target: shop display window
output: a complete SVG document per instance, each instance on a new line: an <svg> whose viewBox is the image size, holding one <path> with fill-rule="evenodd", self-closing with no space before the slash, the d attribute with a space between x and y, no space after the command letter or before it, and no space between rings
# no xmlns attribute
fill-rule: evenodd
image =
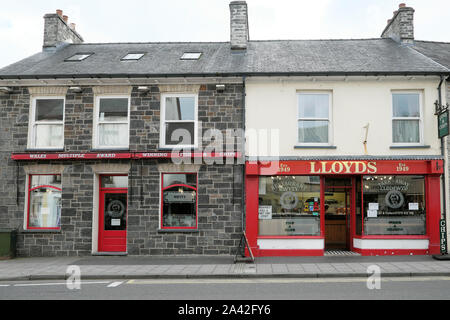
<svg viewBox="0 0 450 320"><path fill-rule="evenodd" d="M364 224L364 235L426 235L426 230L425 186L425 180L424 176L363 176L363 202Z"/></svg>
<svg viewBox="0 0 450 320"><path fill-rule="evenodd" d="M180 174L162 174L162 212L161 225L162 229L178 228L187 229L195 229L197 226L197 174L189 173L184 173Z"/></svg>
<svg viewBox="0 0 450 320"><path fill-rule="evenodd" d="M28 202L28 220L27 229L60 229L61 207L61 193L62 195L61 179L61 175L29 175Z"/></svg>
<svg viewBox="0 0 450 320"><path fill-rule="evenodd" d="M259 190L259 235L264 236L316 236L320 235L320 178L311 176L277 176L267 177L260 177Z"/></svg>

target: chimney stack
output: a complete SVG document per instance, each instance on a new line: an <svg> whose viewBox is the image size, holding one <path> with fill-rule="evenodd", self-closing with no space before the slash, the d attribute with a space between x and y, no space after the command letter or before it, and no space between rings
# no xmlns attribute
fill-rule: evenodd
<svg viewBox="0 0 450 320"><path fill-rule="evenodd" d="M84 42L83 38L75 31L75 24L71 24L73 28L68 24L68 16L63 14L63 10L57 9L55 14L46 14L44 17L45 21L44 30L44 38L43 49L54 48L63 43L80 43Z"/></svg>
<svg viewBox="0 0 450 320"><path fill-rule="evenodd" d="M383 38L391 38L395 41L402 44L410 45L414 44L414 14L415 10L411 7L407 7L405 3L401 3L398 10L394 11L394 15L392 19L388 20L388 23L381 36Z"/></svg>
<svg viewBox="0 0 450 320"><path fill-rule="evenodd" d="M231 39L230 41L232 50L246 50L249 39L248 11L247 3L244 1L232 1L229 6L230 6L230 27Z"/></svg>

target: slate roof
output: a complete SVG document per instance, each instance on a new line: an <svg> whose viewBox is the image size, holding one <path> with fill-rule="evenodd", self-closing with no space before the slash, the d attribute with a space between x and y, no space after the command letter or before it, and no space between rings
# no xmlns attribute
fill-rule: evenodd
<svg viewBox="0 0 450 320"><path fill-rule="evenodd" d="M423 54L429 57L440 64L450 69L450 43L442 42L420 41L415 41L414 49Z"/></svg>
<svg viewBox="0 0 450 320"><path fill-rule="evenodd" d="M437 63L415 50L401 45L390 39L355 39L353 40L292 40L250 41L246 52L232 52L229 42L193 43L138 43L68 44L53 52L45 51L34 55L0 70L0 79L23 78L31 78L138 77L191 76L229 76L252 75L312 75L401 74L435 74L450 73L449 69ZM77 53L95 53L82 62L69 62L63 61ZM180 59L184 52L203 52L202 57L197 61L188 61ZM137 61L120 61L124 56L132 52L146 52L145 56Z"/></svg>

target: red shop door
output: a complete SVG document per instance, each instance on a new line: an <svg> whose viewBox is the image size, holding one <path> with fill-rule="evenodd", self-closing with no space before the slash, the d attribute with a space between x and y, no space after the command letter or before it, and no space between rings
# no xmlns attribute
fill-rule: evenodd
<svg viewBox="0 0 450 320"><path fill-rule="evenodd" d="M98 252L127 252L127 189L100 189L99 218L99 231Z"/></svg>

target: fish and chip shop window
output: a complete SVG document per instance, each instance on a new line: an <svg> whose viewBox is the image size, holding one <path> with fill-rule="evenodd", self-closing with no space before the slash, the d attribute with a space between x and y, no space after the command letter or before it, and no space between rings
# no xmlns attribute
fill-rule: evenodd
<svg viewBox="0 0 450 320"><path fill-rule="evenodd" d="M320 236L320 177L312 176L261 176L259 181L259 236Z"/></svg>
<svg viewBox="0 0 450 320"><path fill-rule="evenodd" d="M363 201L364 223L364 235L426 235L425 181L424 176L363 176Z"/></svg>
<svg viewBox="0 0 450 320"><path fill-rule="evenodd" d="M197 228L197 174L193 173L184 173L182 174L162 174L162 205L161 228L164 229L193 229Z"/></svg>
<svg viewBox="0 0 450 320"><path fill-rule="evenodd" d="M29 175L28 202L28 216L27 229L48 229L52 230L60 228L61 208L61 195L62 191L61 180L61 175Z"/></svg>

